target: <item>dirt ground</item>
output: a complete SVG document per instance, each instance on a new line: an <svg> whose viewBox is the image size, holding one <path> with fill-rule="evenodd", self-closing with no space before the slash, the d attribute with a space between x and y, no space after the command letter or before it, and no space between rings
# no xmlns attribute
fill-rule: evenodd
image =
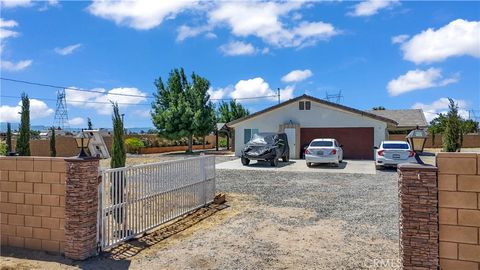
<svg viewBox="0 0 480 270"><path fill-rule="evenodd" d="M1 260L2 270L13 269L149 269L314 269L333 269L342 266L346 269L382 269L373 265L379 265L376 258L395 258L398 246L397 242L379 238L373 235L369 240L357 237L347 239L342 229L346 222L338 219L317 219L315 210L290 207L276 207L259 204L257 198L240 194L228 194L228 202L225 209L217 209L204 218L189 220L185 219L180 228L170 225L166 231L173 231L165 236L158 232L118 248L108 254L82 262L75 262L60 256L50 255L43 252L28 251L10 248L3 250ZM300 226L296 224L316 220L308 226ZM357 254L359 246L363 247L361 254Z"/></svg>

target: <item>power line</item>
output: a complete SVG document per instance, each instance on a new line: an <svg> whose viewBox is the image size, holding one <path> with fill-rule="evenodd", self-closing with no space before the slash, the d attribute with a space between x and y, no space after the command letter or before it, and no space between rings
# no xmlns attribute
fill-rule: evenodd
<svg viewBox="0 0 480 270"><path fill-rule="evenodd" d="M107 93L102 91L90 90L78 88L61 86L49 84L39 83L29 81L19 80L2 77L0 77L0 80L8 81L13 82L26 84L38 86L48 87L58 89L60 88L68 90L84 92L88 92L106 94L111 95L126 96L135 97L150 98L154 98L153 96L139 95L130 94L114 93Z"/></svg>
<svg viewBox="0 0 480 270"><path fill-rule="evenodd" d="M68 102L79 103L86 103L105 104L111 104L111 102L91 101L87 100L89 101L71 100L69 98ZM132 103L118 102L118 104L123 105L138 105L151 106L151 104L147 103ZM50 98L34 97L29 96L30 98L35 99L46 101L56 101L57 99ZM5 98L19 99L21 97L16 96L2 95L0 97Z"/></svg>
<svg viewBox="0 0 480 270"><path fill-rule="evenodd" d="M58 89L62 89L74 91L87 92L104 94L109 95L125 96L134 97L138 97L152 99L156 97L149 95L137 95L133 94L113 93L86 89L71 87L62 86L50 84L41 83L29 81L13 79L12 78L0 77L0 80L31 85L46 87ZM229 98L209 99L212 101L217 101L240 100L244 100L259 99L277 97L280 95L278 94L276 95L270 95L253 97L233 98ZM74 101L69 100L70 103ZM128 103L123 103L126 104Z"/></svg>

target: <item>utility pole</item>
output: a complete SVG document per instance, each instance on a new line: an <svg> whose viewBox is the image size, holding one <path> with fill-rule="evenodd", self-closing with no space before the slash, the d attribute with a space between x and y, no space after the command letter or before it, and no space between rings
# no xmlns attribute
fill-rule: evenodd
<svg viewBox="0 0 480 270"><path fill-rule="evenodd" d="M54 122L53 126L54 126L61 129L61 130L65 130L69 128L68 117L66 98L65 89L59 89L57 93L57 98L56 109L54 118Z"/></svg>
<svg viewBox="0 0 480 270"><path fill-rule="evenodd" d="M280 88L277 88L277 92L278 102L280 105Z"/></svg>

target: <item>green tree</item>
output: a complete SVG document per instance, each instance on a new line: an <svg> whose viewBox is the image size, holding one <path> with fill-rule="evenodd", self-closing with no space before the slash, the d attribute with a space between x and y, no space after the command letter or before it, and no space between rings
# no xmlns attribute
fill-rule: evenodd
<svg viewBox="0 0 480 270"><path fill-rule="evenodd" d="M210 100L209 102L210 96L208 93L208 89L210 88L210 84L208 80L195 74L192 74L192 85L193 107L195 112L194 117L194 135L202 137L202 143L205 148L205 136L214 130L215 126L215 120L216 120L214 107L212 102Z"/></svg>
<svg viewBox="0 0 480 270"><path fill-rule="evenodd" d="M435 142L436 134L440 134L444 133L447 119L445 114L440 113L438 116L431 121L430 120L430 124L428 128L428 132L432 135L432 145L435 145Z"/></svg>
<svg viewBox="0 0 480 270"><path fill-rule="evenodd" d="M376 106L378 107L374 107L371 109L376 110L385 110L387 109L383 106Z"/></svg>
<svg viewBox="0 0 480 270"><path fill-rule="evenodd" d="M12 138L11 125L10 123L7 123L7 127L6 142L7 150L7 154L11 152L12 152L13 148L12 150L12 140L11 142Z"/></svg>
<svg viewBox="0 0 480 270"><path fill-rule="evenodd" d="M56 157L56 150L55 133L55 127L52 127L51 129L50 146L50 156L52 157Z"/></svg>
<svg viewBox="0 0 480 270"><path fill-rule="evenodd" d="M243 107L239 102L238 104L235 100L231 100L229 103L222 101L219 106L218 115L218 122L225 123L227 123L246 116L249 115L249 111Z"/></svg>
<svg viewBox="0 0 480 270"><path fill-rule="evenodd" d="M158 131L158 135L170 139L188 138L188 147L187 152L192 152L193 137L196 131L194 123L195 113L194 97L192 88L186 77L183 69L175 69L170 72L166 86L162 81L161 77L154 82L158 92L154 94L155 100L152 105L152 122Z"/></svg>
<svg viewBox="0 0 480 270"><path fill-rule="evenodd" d="M91 120L88 116L87 120L87 124L88 130L92 130L93 129L93 125Z"/></svg>
<svg viewBox="0 0 480 270"><path fill-rule="evenodd" d="M138 138L132 137L133 138L129 138L125 139L125 147L127 152L130 153L134 154L138 154L140 149L141 148L145 147L145 145L143 141Z"/></svg>
<svg viewBox="0 0 480 270"><path fill-rule="evenodd" d="M120 115L118 104L113 102L113 114L112 118L113 126L113 133L112 152L110 165L112 169L113 168L124 167L126 162L126 155L124 142L123 138L124 134L124 124L121 118L121 113Z"/></svg>
<svg viewBox="0 0 480 270"><path fill-rule="evenodd" d="M21 106L21 121L20 125L19 136L17 140L16 148L16 152L21 156L30 156L30 148L29 144L30 136L30 102L28 97L29 96L22 92L21 101L22 105Z"/></svg>
<svg viewBox="0 0 480 270"><path fill-rule="evenodd" d="M446 116L446 121L445 130L443 134L443 150L446 152L457 152L460 148L460 144L461 130L462 120L458 113L458 106L453 99L449 98L449 110Z"/></svg>
<svg viewBox="0 0 480 270"><path fill-rule="evenodd" d="M462 119L460 126L460 148L463 144L464 135L471 133L477 132L479 127L479 123L471 119L465 120Z"/></svg>

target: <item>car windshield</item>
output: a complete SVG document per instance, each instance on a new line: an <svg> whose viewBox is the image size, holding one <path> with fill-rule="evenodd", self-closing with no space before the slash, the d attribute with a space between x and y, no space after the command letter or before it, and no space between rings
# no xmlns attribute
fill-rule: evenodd
<svg viewBox="0 0 480 270"><path fill-rule="evenodd" d="M333 146L333 142L331 141L315 141L311 142L310 146L315 147L329 146Z"/></svg>
<svg viewBox="0 0 480 270"><path fill-rule="evenodd" d="M384 149L409 149L409 145L405 143L384 143L383 146Z"/></svg>
<svg viewBox="0 0 480 270"><path fill-rule="evenodd" d="M260 134L254 134L253 138L249 141L249 144L258 144L262 145L273 144L274 142L274 135L272 134L264 134L258 133Z"/></svg>

